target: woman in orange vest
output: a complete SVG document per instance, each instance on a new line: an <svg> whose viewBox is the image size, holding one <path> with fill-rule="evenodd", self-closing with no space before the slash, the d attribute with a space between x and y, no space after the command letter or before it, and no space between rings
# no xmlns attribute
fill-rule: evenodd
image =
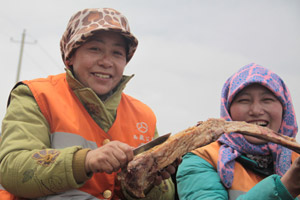
<svg viewBox="0 0 300 200"><path fill-rule="evenodd" d="M177 186L180 199L255 199L259 200L274 199L293 199L300 194L300 162L299 155L282 146L249 136L244 136L238 133L227 133L220 136L219 140L201 148L195 150L185 155L179 168L177 174ZM295 138L298 130L295 114L290 94L285 84L279 76L267 69L256 64L252 63L242 68L228 79L223 87L221 102L221 117L229 121L243 121L267 127L284 135Z"/></svg>
<svg viewBox="0 0 300 200"><path fill-rule="evenodd" d="M123 75L124 69L136 50L138 42L135 36L131 33L126 17L116 10L108 8L101 9L85 9L74 14L71 18L60 43L62 56L66 69L66 73L18 83L12 91L10 96L6 115L3 121L2 141L0 147L0 170L1 184L0 199L26 198L47 199L136 199L122 185L117 178L117 173L133 159L133 148L149 141L158 136L156 128L156 117L148 106L123 92L125 86L133 76ZM158 175L155 184L147 189L145 199L174 199L174 185L169 177L176 169L171 166ZM15 196L9 196L9 192Z"/></svg>

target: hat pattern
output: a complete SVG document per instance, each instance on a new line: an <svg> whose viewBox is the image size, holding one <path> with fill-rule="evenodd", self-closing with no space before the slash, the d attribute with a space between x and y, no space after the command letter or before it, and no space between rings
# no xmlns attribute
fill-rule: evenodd
<svg viewBox="0 0 300 200"><path fill-rule="evenodd" d="M68 61L76 49L82 45L89 37L93 36L95 32L102 31L111 31L118 32L124 36L128 40L128 44L127 63L131 59L138 45L138 41L134 35L130 32L130 28L126 17L119 12L113 9L109 8L101 8L95 9L85 9L74 14L69 21L67 28L62 37L60 44L62 58L66 66L68 67Z"/></svg>

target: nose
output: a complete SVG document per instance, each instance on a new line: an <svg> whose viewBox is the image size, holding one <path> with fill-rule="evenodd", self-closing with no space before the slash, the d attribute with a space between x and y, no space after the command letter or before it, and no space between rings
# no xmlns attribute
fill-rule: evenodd
<svg viewBox="0 0 300 200"><path fill-rule="evenodd" d="M107 53L102 53L104 54L100 55L97 61L98 65L103 67L106 68L110 68L112 65L112 60L111 56Z"/></svg>
<svg viewBox="0 0 300 200"><path fill-rule="evenodd" d="M261 103L255 102L253 103L252 103L249 110L249 114L255 116L263 115L264 113L264 109L263 105L259 104Z"/></svg>

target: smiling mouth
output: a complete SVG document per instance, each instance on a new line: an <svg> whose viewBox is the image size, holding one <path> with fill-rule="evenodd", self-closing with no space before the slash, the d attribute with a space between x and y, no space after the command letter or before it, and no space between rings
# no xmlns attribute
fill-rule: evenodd
<svg viewBox="0 0 300 200"><path fill-rule="evenodd" d="M248 122L248 123L257 125L265 127L269 124L267 121L254 121L252 122Z"/></svg>
<svg viewBox="0 0 300 200"><path fill-rule="evenodd" d="M107 74L95 73L93 73L95 76L100 78L107 79L111 78L111 76Z"/></svg>

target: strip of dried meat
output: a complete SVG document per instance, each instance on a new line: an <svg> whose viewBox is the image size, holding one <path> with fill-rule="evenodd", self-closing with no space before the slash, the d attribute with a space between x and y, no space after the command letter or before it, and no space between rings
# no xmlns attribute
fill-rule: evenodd
<svg viewBox="0 0 300 200"><path fill-rule="evenodd" d="M279 134L268 128L244 122L232 121L226 121L223 119L213 119L213 118L206 121L200 122L195 126L189 128L169 137L167 141L149 150L135 156L133 160L129 162L127 168L122 170L118 175L119 180L121 180L122 186L126 188L127 191L140 198L145 197L144 190L151 186L155 179L157 172L161 170L188 152L216 141L223 133L238 132L245 135L248 135L267 140L267 141L279 144L300 153L300 145L294 139Z"/></svg>

